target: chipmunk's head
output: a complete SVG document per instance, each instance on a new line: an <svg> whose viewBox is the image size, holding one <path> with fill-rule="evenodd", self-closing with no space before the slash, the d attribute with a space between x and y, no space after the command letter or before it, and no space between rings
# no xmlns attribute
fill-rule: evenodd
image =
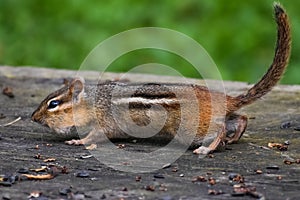
<svg viewBox="0 0 300 200"><path fill-rule="evenodd" d="M84 125L89 117L85 107L86 105L84 98L84 80L80 78L75 78L60 89L54 92L49 95L43 100L39 106L33 113L31 119L36 122L49 127L56 132L61 134L65 134L69 133L72 127L77 126ZM76 120L74 120L74 112L76 112L76 116L80 116L80 118L76 117Z"/></svg>

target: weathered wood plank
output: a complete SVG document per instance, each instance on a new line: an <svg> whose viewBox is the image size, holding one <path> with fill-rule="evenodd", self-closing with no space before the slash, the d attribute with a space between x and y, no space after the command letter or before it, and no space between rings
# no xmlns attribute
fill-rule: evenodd
<svg viewBox="0 0 300 200"><path fill-rule="evenodd" d="M250 117L248 128L245 134L238 144L228 146L230 149L215 153L213 158L198 159L190 150L183 154L176 162L172 163L170 168L162 169L152 173L142 173L138 174L118 171L108 167L94 158L79 159L81 155L88 155L89 151L80 146L68 146L63 143L63 139L56 136L49 130L30 121L30 115L43 98L50 92L60 87L63 82L63 78L68 78L74 76L74 71L27 68L0 67L0 88L11 86L16 97L10 98L0 93L0 112L5 118L1 117L0 124L4 124L19 117L23 119L14 124L6 127L0 127L0 175L15 174L21 168L37 168L44 164L42 160L34 158L38 153L45 158L52 157L56 158L56 165L67 166L69 174L60 174L52 180L34 181L20 181L9 187L0 186L0 197L14 199L26 199L30 192L37 190L42 192L44 196L50 199L68 198L58 193L60 189L72 187L73 192L83 192L87 199L205 199L251 199L251 196L232 197L233 186L228 177L230 173L238 173L244 176L246 185L255 187L258 193L267 199L295 199L299 197L300 183L300 164L287 165L282 161L288 157L300 159L300 132L293 129L300 126L300 86L278 86L262 100L241 110ZM149 143L125 141L120 143L125 143L127 150L132 151L152 151L159 146ZM143 75L132 75L127 77L132 81L150 81L157 80L171 82L181 81L175 77L162 77ZM238 94L249 87L246 83L230 82L225 82L225 87L230 94ZM289 140L290 144L287 151L268 150L259 146L267 147L268 142L281 142ZM211 185L207 182L191 182L197 176L212 177L218 181L215 185ZM90 80L96 80L98 75L94 72L85 72L84 76ZM78 178L75 174L84 170L91 175L87 178ZM215 195L208 195L208 189L221 190L225 194ZM107 73L104 78L109 79L120 78L120 74ZM290 127L285 129L279 127L284 122L291 122ZM164 178L153 178L154 173L162 174ZM279 169L266 169L266 167L277 165ZM262 170L262 174L257 174L254 170ZM141 181L136 181L136 176L141 176ZM151 191L151 186L155 187L155 191ZM109 155L109 150L102 153ZM192 80L197 83L202 81Z"/></svg>

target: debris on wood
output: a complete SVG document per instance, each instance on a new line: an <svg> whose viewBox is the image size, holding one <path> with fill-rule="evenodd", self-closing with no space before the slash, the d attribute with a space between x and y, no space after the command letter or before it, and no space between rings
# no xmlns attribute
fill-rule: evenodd
<svg viewBox="0 0 300 200"><path fill-rule="evenodd" d="M285 122L283 122L280 126L281 129L287 129L291 127L292 123L289 121Z"/></svg>
<svg viewBox="0 0 300 200"><path fill-rule="evenodd" d="M0 123L0 127L6 127L11 125L19 121L20 119L21 121L21 117L18 117L18 118L8 123L4 124L1 125Z"/></svg>
<svg viewBox="0 0 300 200"><path fill-rule="evenodd" d="M65 195L65 196L72 192L71 188L69 187L70 188L65 188L59 189L59 194L61 195Z"/></svg>
<svg viewBox="0 0 300 200"><path fill-rule="evenodd" d="M209 189L208 191L208 195L218 195L223 194L225 193L221 190L217 190L219 191L213 189Z"/></svg>
<svg viewBox="0 0 300 200"><path fill-rule="evenodd" d="M168 190L166 185L164 184L160 184L159 188L159 192L160 191L166 192Z"/></svg>
<svg viewBox="0 0 300 200"><path fill-rule="evenodd" d="M258 169L254 171L256 172L254 173L258 174L262 174L264 172L262 170Z"/></svg>
<svg viewBox="0 0 300 200"><path fill-rule="evenodd" d="M300 131L300 126L298 126L293 129L296 131Z"/></svg>
<svg viewBox="0 0 300 200"><path fill-rule="evenodd" d="M117 147L119 149L123 149L127 146L124 144L118 144Z"/></svg>
<svg viewBox="0 0 300 200"><path fill-rule="evenodd" d="M159 179L164 179L165 178L163 174L154 174L153 177Z"/></svg>
<svg viewBox="0 0 300 200"><path fill-rule="evenodd" d="M90 176L90 174L89 173L85 171L81 171L81 172L76 173L76 177L85 178L91 177Z"/></svg>
<svg viewBox="0 0 300 200"><path fill-rule="evenodd" d="M289 165L294 164L300 164L300 159L287 158L283 161L285 165L286 164Z"/></svg>
<svg viewBox="0 0 300 200"><path fill-rule="evenodd" d="M64 174L68 174L69 172L69 171L68 167L64 166L59 169L61 169L61 173Z"/></svg>
<svg viewBox="0 0 300 200"><path fill-rule="evenodd" d="M37 154L33 157L36 159L42 159L42 157L40 153Z"/></svg>
<svg viewBox="0 0 300 200"><path fill-rule="evenodd" d="M86 155L82 155L78 158L83 159L87 159L92 157L94 156L89 154L89 155L84 154Z"/></svg>
<svg viewBox="0 0 300 200"><path fill-rule="evenodd" d="M210 185L215 185L216 184L216 180L214 178L210 177L209 179L208 177L208 181Z"/></svg>
<svg viewBox="0 0 300 200"><path fill-rule="evenodd" d="M29 169L27 168L21 168L16 172L23 174L29 173Z"/></svg>
<svg viewBox="0 0 300 200"><path fill-rule="evenodd" d="M153 185L148 185L144 187L146 191L147 190L148 191L153 191L151 192L155 191L155 186Z"/></svg>
<svg viewBox="0 0 300 200"><path fill-rule="evenodd" d="M34 191L30 192L30 193L28 197L28 199L33 198L39 198L42 194L42 192L38 191Z"/></svg>
<svg viewBox="0 0 300 200"><path fill-rule="evenodd" d="M10 98L14 98L16 96L13 94L13 90L12 87L7 86L3 88L2 93Z"/></svg>
<svg viewBox="0 0 300 200"><path fill-rule="evenodd" d="M19 180L19 176L15 175L8 174L10 175L0 175L0 185L7 187L8 187L12 186L15 182Z"/></svg>
<svg viewBox="0 0 300 200"><path fill-rule="evenodd" d="M33 168L28 170L31 170L29 171L38 172L36 173L41 172L46 172L47 171L47 167L45 166L41 166L43 167L33 169Z"/></svg>
<svg viewBox="0 0 300 200"><path fill-rule="evenodd" d="M162 169L166 169L171 167L171 163L167 163L166 165L165 163L162 167Z"/></svg>
<svg viewBox="0 0 300 200"><path fill-rule="evenodd" d="M239 185L234 185L233 188L234 190L232 194L230 195L235 196L243 196L247 195L255 198L261 198L262 196L263 195L257 192L255 187L251 186L249 186L242 184L237 184Z"/></svg>
<svg viewBox="0 0 300 200"><path fill-rule="evenodd" d="M172 172L178 172L178 167L173 167L172 170Z"/></svg>
<svg viewBox="0 0 300 200"><path fill-rule="evenodd" d="M214 154L210 153L206 156L209 158L214 158L216 156ZM227 150L232 150L228 148L227 148Z"/></svg>
<svg viewBox="0 0 300 200"><path fill-rule="evenodd" d="M192 182L205 182L208 180L203 176L196 176L198 177L194 177L192 180Z"/></svg>
<svg viewBox="0 0 300 200"><path fill-rule="evenodd" d="M255 147L266 150L270 150L270 148L263 146L258 145L253 143L248 143L249 145Z"/></svg>
<svg viewBox="0 0 300 200"><path fill-rule="evenodd" d="M277 170L281 169L278 167L280 166L274 165L270 166L267 166L266 169Z"/></svg>
<svg viewBox="0 0 300 200"><path fill-rule="evenodd" d="M136 176L135 178L136 182L140 182L142 178L141 176Z"/></svg>
<svg viewBox="0 0 300 200"><path fill-rule="evenodd" d="M57 160L54 158L46 158L48 159L44 159L43 162L47 163L48 162L53 162Z"/></svg>
<svg viewBox="0 0 300 200"><path fill-rule="evenodd" d="M230 180L237 183L244 183L244 177L242 175L234 173L231 173L231 175L230 173L228 177L229 179Z"/></svg>
<svg viewBox="0 0 300 200"><path fill-rule="evenodd" d="M3 119L7 117L2 113L0 113L0 119Z"/></svg>
<svg viewBox="0 0 300 200"><path fill-rule="evenodd" d="M20 175L23 176L27 178L29 180L49 180L54 178L54 175L50 174L35 175L29 174L24 174Z"/></svg>
<svg viewBox="0 0 300 200"><path fill-rule="evenodd" d="M290 141L289 140L285 140L287 141L284 141L284 145L290 145Z"/></svg>
<svg viewBox="0 0 300 200"><path fill-rule="evenodd" d="M287 145L280 143L276 143L270 142L269 144L268 142L268 147L271 148L276 148L280 151L287 151L288 149L288 145Z"/></svg>

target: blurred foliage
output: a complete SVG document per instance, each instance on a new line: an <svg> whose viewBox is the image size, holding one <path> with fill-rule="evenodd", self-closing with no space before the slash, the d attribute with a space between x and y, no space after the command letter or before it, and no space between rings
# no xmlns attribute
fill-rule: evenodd
<svg viewBox="0 0 300 200"><path fill-rule="evenodd" d="M16 0L0 0L0 65L24 66L23 65L60 68L78 69L85 58L94 47L109 37L126 30L141 27L160 27L172 29L183 33L199 42L208 52L217 65L224 79L251 82L257 81L266 70L272 60L276 35L276 27L273 19L272 0L253 0L249 1L231 0L165 0L161 1L155 0L111 0L107 1L91 0L87 1L71 0L28 0L24 1ZM188 66L188 62L178 56L163 51L145 50L147 51L126 54L113 63L110 69L114 71L124 72L133 67L141 64L153 62L177 67L185 75L191 77L198 77ZM300 38L296 38L300 33L300 14L298 10L300 6L300 1L292 1L282 0L281 2L289 13L293 29L293 51L289 67L282 82L292 84L300 84L300 69L297 62L300 49ZM156 73L164 73L156 70Z"/></svg>

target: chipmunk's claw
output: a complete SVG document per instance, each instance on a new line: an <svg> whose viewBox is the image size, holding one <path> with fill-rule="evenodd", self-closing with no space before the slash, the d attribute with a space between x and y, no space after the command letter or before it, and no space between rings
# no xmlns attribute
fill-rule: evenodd
<svg viewBox="0 0 300 200"><path fill-rule="evenodd" d="M84 144L82 140L80 139L81 140L73 139L71 140L65 141L65 144L72 145L83 145Z"/></svg>

